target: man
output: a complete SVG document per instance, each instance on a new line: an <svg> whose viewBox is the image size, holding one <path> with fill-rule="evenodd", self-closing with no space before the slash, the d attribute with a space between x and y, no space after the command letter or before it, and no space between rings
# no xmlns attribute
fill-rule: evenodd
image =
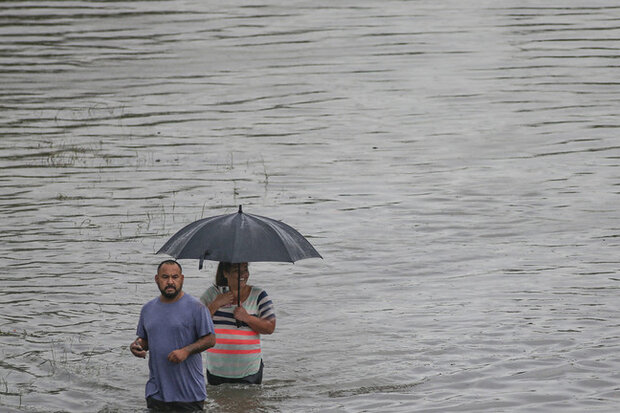
<svg viewBox="0 0 620 413"><path fill-rule="evenodd" d="M202 363L202 357L200 353L215 345L215 336L213 323L208 310L200 301L182 291L184 277L180 263L173 260L166 260L159 264L155 278L161 295L145 304L142 308L137 329L137 338L130 346L130 350L134 356L142 358L150 351L149 364L149 379L146 385L145 394L148 408L158 410L185 411L202 411L206 394L206 387Z"/></svg>

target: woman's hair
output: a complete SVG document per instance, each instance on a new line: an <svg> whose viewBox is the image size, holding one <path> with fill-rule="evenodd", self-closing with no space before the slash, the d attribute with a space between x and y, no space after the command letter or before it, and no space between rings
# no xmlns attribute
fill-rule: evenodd
<svg viewBox="0 0 620 413"><path fill-rule="evenodd" d="M224 262L219 262L217 269L216 274L215 282L216 286L228 286L228 282L224 275L224 271L225 272L229 273L237 264L236 263Z"/></svg>
<svg viewBox="0 0 620 413"><path fill-rule="evenodd" d="M230 270L231 263L225 262L219 262L217 269L216 274L215 282L216 286L226 286L228 285L227 280L224 275L224 271L229 272Z"/></svg>

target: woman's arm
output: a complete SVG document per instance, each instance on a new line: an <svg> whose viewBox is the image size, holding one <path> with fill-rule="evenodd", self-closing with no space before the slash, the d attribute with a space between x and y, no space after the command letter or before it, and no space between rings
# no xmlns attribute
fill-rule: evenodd
<svg viewBox="0 0 620 413"><path fill-rule="evenodd" d="M254 331L260 334L271 334L274 332L276 324L276 319L274 317L267 319L260 318L256 316L248 314L244 307L237 307L234 311L234 318L245 323Z"/></svg>

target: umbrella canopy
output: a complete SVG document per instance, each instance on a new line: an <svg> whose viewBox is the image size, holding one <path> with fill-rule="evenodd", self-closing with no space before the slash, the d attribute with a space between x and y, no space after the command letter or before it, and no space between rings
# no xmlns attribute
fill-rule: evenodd
<svg viewBox="0 0 620 413"><path fill-rule="evenodd" d="M237 213L216 216L202 219L194 222L181 229L168 240L157 253L167 254L177 259L198 259L200 269L204 260L218 261L235 263L264 261L279 262L293 262L307 258L323 258L306 239L297 231L288 225L266 217L243 213L241 204Z"/></svg>
<svg viewBox="0 0 620 413"><path fill-rule="evenodd" d="M301 234L291 227L281 222L265 217L243 213L241 204L237 213L216 216L199 220L192 223L181 229L168 240L156 254L165 253L177 259L199 259L199 270L203 267L204 260L237 263L240 275L240 263L261 261L290 262L312 257L323 258ZM237 291L240 291L240 277L238 277ZM240 294L237 294L237 305L240 306ZM241 325L237 320L237 328Z"/></svg>

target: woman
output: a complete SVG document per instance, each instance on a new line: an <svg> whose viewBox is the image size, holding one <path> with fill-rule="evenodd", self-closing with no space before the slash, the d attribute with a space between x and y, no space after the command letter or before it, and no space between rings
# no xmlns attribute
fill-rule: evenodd
<svg viewBox="0 0 620 413"><path fill-rule="evenodd" d="M220 261L216 274L216 283L205 291L201 297L201 301L208 307L215 325L216 345L207 351L207 375L208 383L214 385L225 383L239 383L260 384L262 380L263 363L260 342L260 334L272 334L275 329L276 319L272 302L264 290L247 284L249 276L248 263L234 264ZM238 295L241 300L241 306L236 306ZM241 273L239 290L239 272ZM237 321L241 323L237 328Z"/></svg>

